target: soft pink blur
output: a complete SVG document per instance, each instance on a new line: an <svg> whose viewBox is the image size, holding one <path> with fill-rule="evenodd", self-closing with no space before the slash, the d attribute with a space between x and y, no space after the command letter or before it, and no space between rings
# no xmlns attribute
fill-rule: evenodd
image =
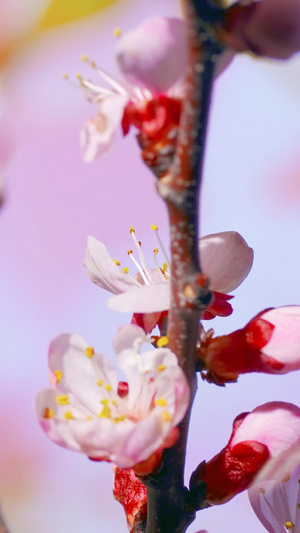
<svg viewBox="0 0 300 533"><path fill-rule="evenodd" d="M95 108L61 78L64 73L88 72L77 57L85 52L113 75L117 72L113 52L115 41L113 30L118 25L125 31L150 16L179 14L179 3L169 0L142 3L138 0L121 0L117 5L102 14L48 33L30 46L19 51L7 66L2 79L3 114L1 124L17 151L7 174L6 201L0 213L1 251L0 263L2 340L0 408L0 498L9 527L13 533L71 533L126 530L124 513L109 493L112 482L111 466L95 463L57 447L46 439L35 420L33 404L36 391L47 384L46 354L49 341L60 332L75 332L82 335L101 352L112 358L111 342L117 326L130 318L105 309L107 296L90 282L82 265L88 234L92 234L107 244L116 258L123 260L131 243L128 227L134 226L144 248L151 252L156 245L149 224L158 224L164 241L168 240L167 218L164 205L156 195L154 179L141 162L133 134L119 141L109 153L91 165L82 163L79 146L79 132L83 121L95 115ZM235 298L233 315L226 319L215 319L212 325L218 335L238 328L265 307L300 303L299 277L299 212L300 64L299 57L285 64L267 63L244 56L237 58L216 83L208 138L202 206L202 234L231 230L239 231L255 252L254 268ZM188 475L202 461L217 452L230 432L232 420L240 411L250 411L260 404L274 400L297 402L299 374L284 376L242 376L237 384L221 388L200 382L192 423L187 464ZM204 528L213 533L234 531L243 523L243 533L264 532L251 509L244 494L226 505L200 513L190 530Z"/></svg>

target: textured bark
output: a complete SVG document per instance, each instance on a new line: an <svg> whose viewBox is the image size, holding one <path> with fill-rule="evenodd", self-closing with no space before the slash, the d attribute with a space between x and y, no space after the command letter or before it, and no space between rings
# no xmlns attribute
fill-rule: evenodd
<svg viewBox="0 0 300 533"><path fill-rule="evenodd" d="M201 313L210 301L210 295L207 280L200 270L198 240L199 208L198 204L203 164L204 149L212 84L215 64L222 50L222 46L218 43L214 29L214 23L222 19L223 11L211 5L208 0L184 0L182 2L188 25L187 37L188 41L188 61L186 71L186 92L181 119L175 155L169 171L157 183L158 192L166 203L170 219L172 274L172 301L168 319L169 348L177 355L179 363L186 375L190 385L191 393L190 407L179 427L180 437L176 445L164 452L162 469L159 473L143 479L147 489L148 507L146 533L184 533L195 518L195 511L189 502L189 491L184 485L184 469L188 429L191 410L197 386L195 358L199 324Z"/></svg>

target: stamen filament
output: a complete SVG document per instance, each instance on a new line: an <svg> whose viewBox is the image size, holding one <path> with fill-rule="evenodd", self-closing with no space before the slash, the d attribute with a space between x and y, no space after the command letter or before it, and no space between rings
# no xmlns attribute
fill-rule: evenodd
<svg viewBox="0 0 300 533"><path fill-rule="evenodd" d="M141 245L138 241L136 237L135 232L132 228L130 232L133 239L139 255L139 258L141 262L145 273L148 278L148 284L154 283L154 281L152 275L151 270L148 265L145 257L143 253Z"/></svg>
<svg viewBox="0 0 300 533"><path fill-rule="evenodd" d="M164 257L167 264L167 265L171 265L171 263L169 259L165 249L158 233L158 228L155 224L151 225L151 229L155 231L156 237L158 241L159 245L159 247L162 251Z"/></svg>
<svg viewBox="0 0 300 533"><path fill-rule="evenodd" d="M140 273L146 285L150 285L150 283L145 273L140 265L134 257L132 253L133 252L128 253L128 254L130 258L133 262Z"/></svg>
<svg viewBox="0 0 300 533"><path fill-rule="evenodd" d="M90 61L91 68L95 68L100 77L113 87L118 93L126 95L128 94L128 91L123 87L115 80L105 72L101 69L98 66L94 61Z"/></svg>

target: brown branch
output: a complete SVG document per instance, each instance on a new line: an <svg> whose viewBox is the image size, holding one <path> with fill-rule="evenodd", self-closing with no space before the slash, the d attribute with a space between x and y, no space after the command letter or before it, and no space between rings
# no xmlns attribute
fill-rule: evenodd
<svg viewBox="0 0 300 533"><path fill-rule="evenodd" d="M147 488L148 506L146 533L184 533L195 518L195 510L188 505L188 491L184 485L184 469L188 429L191 410L197 386L195 353L201 312L209 304L210 294L205 277L201 273L198 244L198 201L203 164L204 148L215 62L223 49L216 39L213 23L222 19L223 10L212 7L208 0L182 0L187 20L188 58L186 73L186 91L181 119L176 151L170 171L158 181L158 191L165 201L168 209L171 232L171 252L172 260L171 307L168 318L168 327L169 347L177 355L179 363L186 375L191 388L191 399L188 411L180 426L180 438L174 447L164 452L164 463L160 472L143 480Z"/></svg>

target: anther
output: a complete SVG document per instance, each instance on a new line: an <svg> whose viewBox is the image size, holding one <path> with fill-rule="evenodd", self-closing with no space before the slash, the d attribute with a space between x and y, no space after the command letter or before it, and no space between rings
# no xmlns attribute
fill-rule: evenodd
<svg viewBox="0 0 300 533"><path fill-rule="evenodd" d="M115 259L114 262L117 266L120 266L121 265L120 261L119 261Z"/></svg>
<svg viewBox="0 0 300 533"><path fill-rule="evenodd" d="M130 227L129 231L130 235L131 233L135 233L135 229L132 227Z"/></svg>
<svg viewBox="0 0 300 533"><path fill-rule="evenodd" d="M54 374L56 377L56 383L60 383L58 382L62 379L63 375L63 372L59 370L56 370L54 373Z"/></svg>
<svg viewBox="0 0 300 533"><path fill-rule="evenodd" d="M152 224L150 225L150 229L151 229L155 231L159 230L158 229L158 226L154 224Z"/></svg>
<svg viewBox="0 0 300 533"><path fill-rule="evenodd" d="M158 347L162 347L166 346L169 342L169 338L166 336L161 336L157 341L157 343L156 343Z"/></svg>
<svg viewBox="0 0 300 533"><path fill-rule="evenodd" d="M127 267L123 267L122 270L123 273L126 274L129 272L129 268Z"/></svg>
<svg viewBox="0 0 300 533"><path fill-rule="evenodd" d="M156 399L154 403L156 404L154 405L157 405L161 407L165 407L167 403L165 399L163 398L159 398L157 399Z"/></svg>
<svg viewBox="0 0 300 533"><path fill-rule="evenodd" d="M87 347L85 351L85 355L90 358L94 355L94 351L93 347Z"/></svg>
<svg viewBox="0 0 300 533"><path fill-rule="evenodd" d="M81 55L80 56L80 60L85 62L89 60L88 56L83 54Z"/></svg>
<svg viewBox="0 0 300 533"><path fill-rule="evenodd" d="M48 408L49 407L46 407L44 413L44 417L45 419L49 419L53 417L54 416L54 412L53 410Z"/></svg>
<svg viewBox="0 0 300 533"><path fill-rule="evenodd" d="M56 397L56 400L59 405L68 405L69 403L69 397L66 395L60 395Z"/></svg>
<svg viewBox="0 0 300 533"><path fill-rule="evenodd" d="M130 248L127 252L128 255L132 254L133 252L132 248L131 250Z"/></svg>
<svg viewBox="0 0 300 533"><path fill-rule="evenodd" d="M113 31L115 37L120 37L122 35L122 31L120 27L118 27L114 29L114 33Z"/></svg>
<svg viewBox="0 0 300 533"><path fill-rule="evenodd" d="M287 530L294 528L295 526L291 521L287 521L284 525Z"/></svg>

